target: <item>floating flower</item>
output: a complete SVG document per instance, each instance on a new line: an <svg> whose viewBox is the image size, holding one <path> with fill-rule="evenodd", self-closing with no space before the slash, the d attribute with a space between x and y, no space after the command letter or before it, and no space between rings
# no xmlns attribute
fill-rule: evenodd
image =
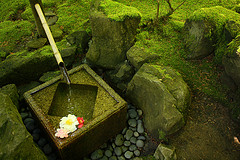
<svg viewBox="0 0 240 160"><path fill-rule="evenodd" d="M78 124L79 122L78 128L82 128L83 127L83 123L84 123L83 117L77 117Z"/></svg>
<svg viewBox="0 0 240 160"><path fill-rule="evenodd" d="M77 129L76 125L79 125L78 121L76 117L76 116L69 114L67 115L69 116L61 118L60 124L60 128L62 128L68 130L69 132L73 132Z"/></svg>
<svg viewBox="0 0 240 160"><path fill-rule="evenodd" d="M59 128L61 129L57 129L57 131L55 135L57 137L63 138L68 137L68 133L69 131L63 128Z"/></svg>

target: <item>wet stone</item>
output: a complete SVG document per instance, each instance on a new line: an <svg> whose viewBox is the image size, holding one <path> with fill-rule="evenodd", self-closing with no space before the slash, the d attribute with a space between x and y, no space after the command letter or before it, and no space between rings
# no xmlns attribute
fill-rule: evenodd
<svg viewBox="0 0 240 160"><path fill-rule="evenodd" d="M124 157L128 159L132 158L133 156L133 152L129 151L127 151L126 153L125 151Z"/></svg>
<svg viewBox="0 0 240 160"><path fill-rule="evenodd" d="M113 156L108 159L110 160L117 160L117 157L115 156Z"/></svg>
<svg viewBox="0 0 240 160"><path fill-rule="evenodd" d="M105 156L110 157L112 156L112 151L108 150L105 151Z"/></svg>
<svg viewBox="0 0 240 160"><path fill-rule="evenodd" d="M133 131L129 129L128 129L125 135L126 140L130 140L130 139L133 135Z"/></svg>
<svg viewBox="0 0 240 160"><path fill-rule="evenodd" d="M138 130L134 127L129 127L129 129L130 129L134 132Z"/></svg>
<svg viewBox="0 0 240 160"><path fill-rule="evenodd" d="M34 121L30 121L32 122L25 123L27 124L25 125L27 129L29 132L34 132L32 131L36 128L35 127Z"/></svg>
<svg viewBox="0 0 240 160"><path fill-rule="evenodd" d="M107 148L107 143L105 143L99 147L101 148L102 149L103 149Z"/></svg>
<svg viewBox="0 0 240 160"><path fill-rule="evenodd" d="M33 134L40 134L41 132L42 131L38 128L37 128L33 130Z"/></svg>
<svg viewBox="0 0 240 160"><path fill-rule="evenodd" d="M51 148L50 144L46 144L43 148L43 152L47 155L51 153L52 151L52 146Z"/></svg>
<svg viewBox="0 0 240 160"><path fill-rule="evenodd" d="M95 160L99 159L103 157L103 151L100 149L99 149L95 151L91 154L91 159L94 160Z"/></svg>
<svg viewBox="0 0 240 160"><path fill-rule="evenodd" d="M51 153L51 154L47 156L48 160L57 160L57 155L55 153Z"/></svg>
<svg viewBox="0 0 240 160"><path fill-rule="evenodd" d="M129 148L130 151L134 151L137 150L137 149L136 145L131 145Z"/></svg>
<svg viewBox="0 0 240 160"><path fill-rule="evenodd" d="M137 113L135 109L129 109L128 111L129 117L133 119L137 117Z"/></svg>
<svg viewBox="0 0 240 160"><path fill-rule="evenodd" d="M115 143L118 147L119 146L123 145L124 139L124 138L122 134L119 134L116 136Z"/></svg>
<svg viewBox="0 0 240 160"><path fill-rule="evenodd" d="M32 136L34 141L37 142L39 140L40 136L39 134L35 133L33 133Z"/></svg>
<svg viewBox="0 0 240 160"><path fill-rule="evenodd" d="M137 140L136 142L136 146L140 148L142 148L144 146L144 142L141 140Z"/></svg>
<svg viewBox="0 0 240 160"><path fill-rule="evenodd" d="M138 133L141 133L139 134L144 133L144 128L142 123L138 123L137 128Z"/></svg>
<svg viewBox="0 0 240 160"><path fill-rule="evenodd" d="M130 140L131 143L136 144L137 139L135 138L137 137L131 137Z"/></svg>
<svg viewBox="0 0 240 160"><path fill-rule="evenodd" d="M38 142L38 144L41 148L42 147L47 143L47 140L44 138L40 138Z"/></svg>
<svg viewBox="0 0 240 160"><path fill-rule="evenodd" d="M121 147L117 147L114 149L114 153L118 156L120 156L122 154L122 150Z"/></svg>
<svg viewBox="0 0 240 160"><path fill-rule="evenodd" d="M142 141L146 140L145 136L140 136L139 135L138 140L144 140Z"/></svg>
<svg viewBox="0 0 240 160"><path fill-rule="evenodd" d="M118 157L118 160L124 160L126 159L122 156Z"/></svg>
<svg viewBox="0 0 240 160"><path fill-rule="evenodd" d="M127 147L131 145L131 142L129 141L124 141L124 146L126 146Z"/></svg>
<svg viewBox="0 0 240 160"><path fill-rule="evenodd" d="M137 125L137 123L136 119L129 119L128 122L129 126L134 127L138 126Z"/></svg>
<svg viewBox="0 0 240 160"><path fill-rule="evenodd" d="M21 115L21 117L23 120L27 118L28 117L28 113L24 112L23 112L19 115Z"/></svg>
<svg viewBox="0 0 240 160"><path fill-rule="evenodd" d="M141 115L142 116L143 113L142 110L138 109L137 112L140 118Z"/></svg>
<svg viewBox="0 0 240 160"><path fill-rule="evenodd" d="M123 153L127 151L128 149L128 147L124 146L120 147L122 148L122 151Z"/></svg>
<svg viewBox="0 0 240 160"><path fill-rule="evenodd" d="M108 160L108 157L107 156L103 156L100 160Z"/></svg>
<svg viewBox="0 0 240 160"><path fill-rule="evenodd" d="M133 136L134 135L136 137L140 136L139 135L139 133L138 132L134 132Z"/></svg>
<svg viewBox="0 0 240 160"><path fill-rule="evenodd" d="M124 128L122 132L122 134L125 134L127 130L127 128Z"/></svg>
<svg viewBox="0 0 240 160"><path fill-rule="evenodd" d="M27 118L23 121L25 125L30 122L33 122L34 124L34 119L30 118Z"/></svg>

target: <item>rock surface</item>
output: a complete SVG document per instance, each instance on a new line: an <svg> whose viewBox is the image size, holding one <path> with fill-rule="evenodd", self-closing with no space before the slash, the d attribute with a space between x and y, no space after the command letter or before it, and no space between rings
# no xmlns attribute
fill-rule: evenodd
<svg viewBox="0 0 240 160"><path fill-rule="evenodd" d="M166 146L166 145L160 143L154 154L154 157L158 160L177 160L177 156L175 152L175 148Z"/></svg>
<svg viewBox="0 0 240 160"><path fill-rule="evenodd" d="M158 138L160 130L167 133L165 134L171 134L177 131L184 125L184 121L182 113L185 114L186 108L190 102L190 95L187 84L183 81L180 75L169 67L164 67L153 65L144 64L138 71L130 82L127 89L127 96L131 101L134 104L143 110L144 114L144 124L148 131L152 133L154 137Z"/></svg>
<svg viewBox="0 0 240 160"><path fill-rule="evenodd" d="M136 34L136 30L140 21L141 17L140 12L138 12L136 8L131 7L109 0L100 0L95 2L92 6L90 17L90 21L92 30L92 42L87 53L86 58L94 65L99 66L103 68L113 69L116 65L122 62L126 59L126 52L133 46Z"/></svg>
<svg viewBox="0 0 240 160"><path fill-rule="evenodd" d="M4 85L1 89L0 87L0 92L9 96L11 99L13 103L17 108L18 110L19 108L19 96L17 88L15 84L9 84L5 86Z"/></svg>
<svg viewBox="0 0 240 160"><path fill-rule="evenodd" d="M0 94L0 135L1 139L0 144L0 159L4 160L23 159L30 159L43 160L47 159L46 157L40 149L34 144L32 136L27 131L21 119L21 117L16 108L9 97L8 96L1 93Z"/></svg>

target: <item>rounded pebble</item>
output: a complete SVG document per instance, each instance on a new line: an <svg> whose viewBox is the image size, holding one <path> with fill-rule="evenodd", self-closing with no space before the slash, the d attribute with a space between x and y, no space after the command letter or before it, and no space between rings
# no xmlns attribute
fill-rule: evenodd
<svg viewBox="0 0 240 160"><path fill-rule="evenodd" d="M116 136L115 143L118 147L119 146L123 145L124 139L124 138L122 134L119 134Z"/></svg>
<svg viewBox="0 0 240 160"><path fill-rule="evenodd" d="M142 148L144 146L144 142L141 140L137 140L136 142L136 146L140 148Z"/></svg>
<svg viewBox="0 0 240 160"><path fill-rule="evenodd" d="M105 156L110 157L112 156L112 152L110 150L106 150L105 152Z"/></svg>
<svg viewBox="0 0 240 160"><path fill-rule="evenodd" d="M137 139L135 138L137 137L131 137L130 140L131 143L136 144Z"/></svg>
<svg viewBox="0 0 240 160"><path fill-rule="evenodd" d="M138 126L137 125L137 123L136 119L129 119L128 122L129 126L134 127Z"/></svg>
<svg viewBox="0 0 240 160"><path fill-rule="evenodd" d="M107 156L103 156L100 160L108 160L108 157Z"/></svg>
<svg viewBox="0 0 240 160"><path fill-rule="evenodd" d="M134 153L134 154L136 157L140 156L140 151L139 150L135 150Z"/></svg>
<svg viewBox="0 0 240 160"><path fill-rule="evenodd" d="M40 134L41 132L42 131L38 128L36 128L33 130L33 134Z"/></svg>
<svg viewBox="0 0 240 160"><path fill-rule="evenodd" d="M47 143L47 140L44 138L40 138L38 142L38 144L41 148L42 147Z"/></svg>
<svg viewBox="0 0 240 160"><path fill-rule="evenodd" d="M91 159L94 160L95 160L99 159L103 157L103 151L100 149L99 149L95 151L91 154Z"/></svg>
<svg viewBox="0 0 240 160"><path fill-rule="evenodd" d="M127 151L128 149L128 147L124 146L122 146L122 151L123 153Z"/></svg>
<svg viewBox="0 0 240 160"><path fill-rule="evenodd" d="M137 117L137 113L135 109L129 109L128 111L129 117L133 119Z"/></svg>
<svg viewBox="0 0 240 160"><path fill-rule="evenodd" d="M28 113L24 112L20 113L21 117L23 120L27 118L28 117Z"/></svg>
<svg viewBox="0 0 240 160"><path fill-rule="evenodd" d="M133 135L133 131L129 129L126 131L126 132L125 136L126 140L130 140L130 139Z"/></svg>
<svg viewBox="0 0 240 160"><path fill-rule="evenodd" d="M108 159L110 160L117 160L117 157L115 156L113 156Z"/></svg>
<svg viewBox="0 0 240 160"><path fill-rule="evenodd" d="M124 141L124 146L126 146L127 147L131 145L131 142L129 141Z"/></svg>
<svg viewBox="0 0 240 160"><path fill-rule="evenodd" d="M118 157L118 160L124 160L126 159L122 156Z"/></svg>
<svg viewBox="0 0 240 160"><path fill-rule="evenodd" d="M51 160L57 160L57 155L54 153L52 153L46 157L48 158L46 159Z"/></svg>
<svg viewBox="0 0 240 160"><path fill-rule="evenodd" d="M138 109L137 112L139 116L142 116L143 112L142 110Z"/></svg>
<svg viewBox="0 0 240 160"><path fill-rule="evenodd" d="M47 155L51 153L52 151L52 146L51 148L50 144L46 144L43 148L43 152Z"/></svg>
<svg viewBox="0 0 240 160"><path fill-rule="evenodd" d="M39 134L35 133L33 133L32 136L34 141L37 142L39 140L40 136Z"/></svg>
<svg viewBox="0 0 240 160"><path fill-rule="evenodd" d="M144 140L142 141L146 140L145 136L140 136L136 139L140 140Z"/></svg>
<svg viewBox="0 0 240 160"><path fill-rule="evenodd" d="M23 121L25 125L30 122L33 122L34 124L34 119L30 118L27 118Z"/></svg>
<svg viewBox="0 0 240 160"><path fill-rule="evenodd" d="M141 134L142 133L144 133L144 128L142 123L138 123L137 126L137 132Z"/></svg>
<svg viewBox="0 0 240 160"><path fill-rule="evenodd" d="M33 132L34 128L35 130L35 125L33 121L29 122L27 122L25 126L26 126L26 128L29 132Z"/></svg>
<svg viewBox="0 0 240 160"><path fill-rule="evenodd" d="M126 153L125 151L124 157L128 159L131 159L133 156L133 152L129 151L127 151Z"/></svg>
<svg viewBox="0 0 240 160"><path fill-rule="evenodd" d="M114 153L118 156L120 156L122 154L122 150L121 147L117 147L114 149Z"/></svg>
<svg viewBox="0 0 240 160"><path fill-rule="evenodd" d="M140 136L139 135L139 133L138 132L134 132L133 136L134 135L136 137Z"/></svg>
<svg viewBox="0 0 240 160"><path fill-rule="evenodd" d="M125 134L127 130L127 128L125 128L122 130L122 134Z"/></svg>
<svg viewBox="0 0 240 160"><path fill-rule="evenodd" d="M137 149L136 145L131 145L129 148L130 151L134 151L137 150Z"/></svg>

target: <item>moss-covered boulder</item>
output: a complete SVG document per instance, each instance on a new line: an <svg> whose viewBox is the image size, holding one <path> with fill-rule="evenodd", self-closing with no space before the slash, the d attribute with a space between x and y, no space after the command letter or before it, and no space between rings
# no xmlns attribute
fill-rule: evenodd
<svg viewBox="0 0 240 160"><path fill-rule="evenodd" d="M127 96L130 100L130 101L143 110L144 114L144 120L145 126L155 137L159 138L159 133L166 132L164 133L168 135L173 133L179 130L184 124L184 114L186 113L186 109L190 102L190 95L187 84L183 80L178 72L175 71L169 67L166 67L155 65L144 64L138 71L134 76L128 85L127 92Z"/></svg>
<svg viewBox="0 0 240 160"><path fill-rule="evenodd" d="M156 54L152 53L145 52L143 48L138 47L134 45L134 46L130 48L127 52L126 57L127 55L127 58L130 62L136 69L137 71L143 64L155 59L159 58L160 56Z"/></svg>
<svg viewBox="0 0 240 160"><path fill-rule="evenodd" d="M96 0L92 2L92 7L90 16L90 20L92 31L92 42L86 57L92 64L100 67L113 69L116 65L122 62L126 59L126 53L133 45L135 40L136 32L137 27L140 22L141 16L140 12L135 8L131 7L109 0Z"/></svg>
<svg viewBox="0 0 240 160"><path fill-rule="evenodd" d="M226 44L225 41L225 37L224 30L225 24L229 21L239 21L240 17L240 15L237 13L231 10L218 6L214 7L208 8L203 8L194 12L193 15L189 18L187 20L184 27L184 39L186 47L186 49L190 52L189 57L191 59L200 59L205 57L209 55L215 51L215 55L220 56L217 54L219 54L223 55L224 49L221 50L217 49L222 43Z"/></svg>
<svg viewBox="0 0 240 160"><path fill-rule="evenodd" d="M43 160L47 159L45 155L43 153L35 144L32 137L28 132L25 127L22 121L21 117L16 108L9 97L6 95L2 93L0 93L0 135L1 139L0 144L0 159L3 160L27 159L42 160Z"/></svg>
<svg viewBox="0 0 240 160"><path fill-rule="evenodd" d="M9 84L5 86L4 85L1 89L0 87L0 92L9 96L11 99L13 103L16 107L18 110L19 108L19 96L17 88L15 84Z"/></svg>

